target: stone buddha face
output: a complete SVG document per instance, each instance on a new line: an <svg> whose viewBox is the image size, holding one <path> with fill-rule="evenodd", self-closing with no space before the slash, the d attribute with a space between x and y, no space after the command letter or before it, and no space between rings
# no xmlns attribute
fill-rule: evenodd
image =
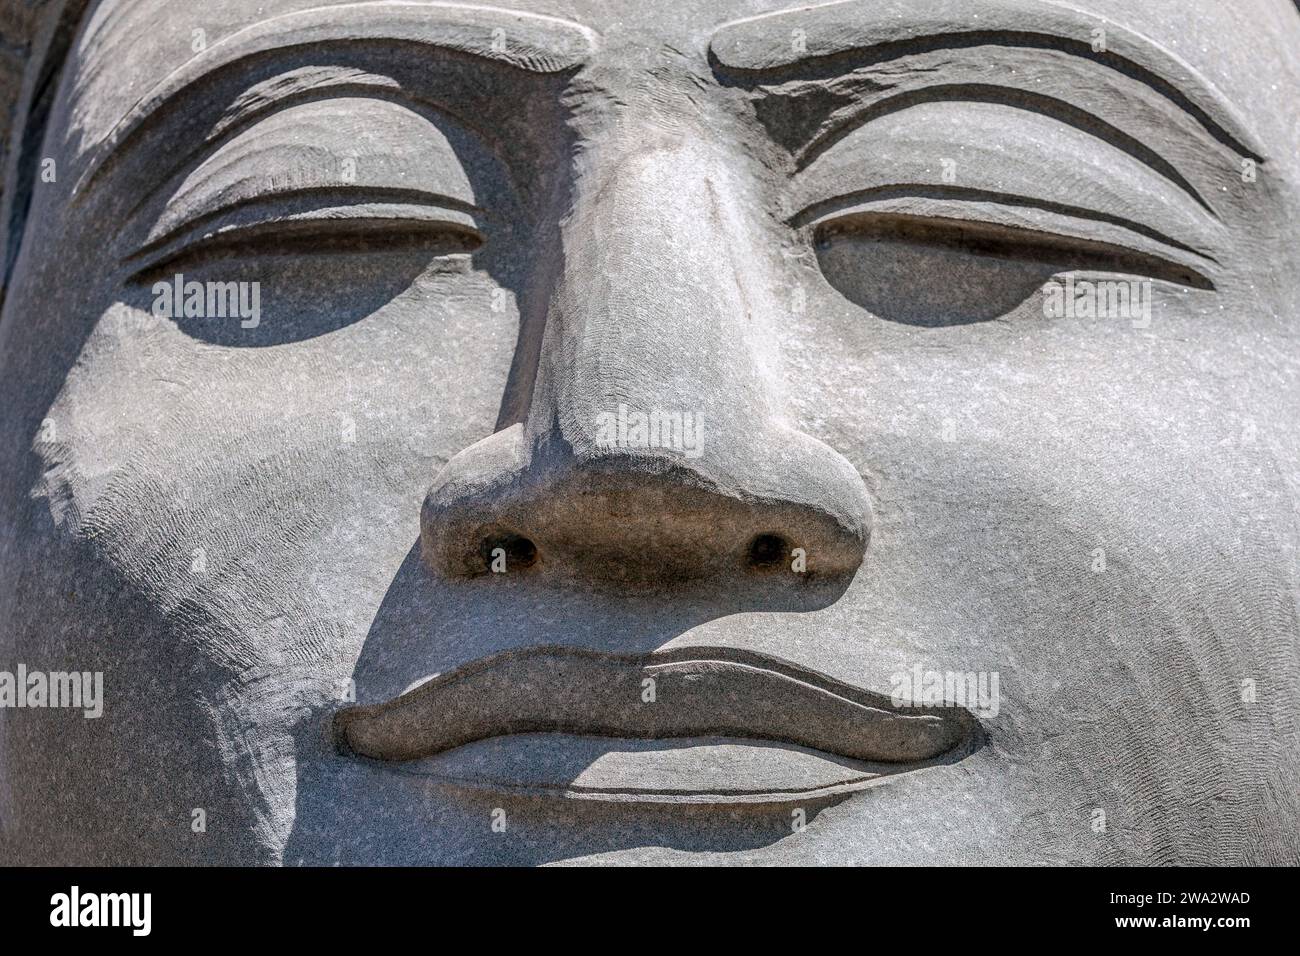
<svg viewBox="0 0 1300 956"><path fill-rule="evenodd" d="M993 862L1296 862L1300 849L1297 503L1300 499L1300 167L1300 16L1283 0L1230 4L1046 0L657 3L509 0L475 3L103 0L68 7L17 144L6 188L10 252L0 328L0 671L102 673L102 716L26 701L0 709L0 852L16 862Z"/></svg>

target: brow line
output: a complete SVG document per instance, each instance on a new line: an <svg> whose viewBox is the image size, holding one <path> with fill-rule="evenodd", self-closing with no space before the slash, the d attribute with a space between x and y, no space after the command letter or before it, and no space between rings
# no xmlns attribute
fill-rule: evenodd
<svg viewBox="0 0 1300 956"><path fill-rule="evenodd" d="M573 21L497 8L452 4L411 3L400 0L381 0L297 11L265 20L232 34L192 58L160 81L133 106L108 135L93 147L86 169L72 191L73 202L79 199L108 164L113 154L167 104L203 80L232 70L256 56L304 48L382 40L412 43L440 51L466 54L526 72L545 75L559 73L580 66L595 48L595 33Z"/></svg>
<svg viewBox="0 0 1300 956"><path fill-rule="evenodd" d="M719 65L750 80L768 83L805 77L811 70L826 76L844 75L861 66L927 52L983 46L1044 49L1070 54L1143 83L1192 116L1213 138L1241 155L1262 164L1265 160L1248 126L1230 101L1185 61L1150 38L1110 21L1088 16L1073 8L1040 0L990 0L980 7L980 29L967 29L952 20L939 0L910 0L897 17L889 17L890 4L841 0L816 7L771 13L720 26L710 41L710 55ZM1104 52L1077 37L1098 28L1106 30ZM795 30L802 32L802 44L791 42ZM1036 30L1021 29L1023 23L1034 23Z"/></svg>
<svg viewBox="0 0 1300 956"><path fill-rule="evenodd" d="M267 115L290 107L328 100L339 100L363 97L371 100L398 103L414 109L429 108L443 114L489 143L496 141L495 132L488 124L478 122L443 104L434 104L421 97L408 95L406 91L390 86L376 84L367 80L349 76L351 82L309 87L259 102L245 112L235 114L237 120L224 125L205 140L183 150L168 161L167 170L178 168L199 153L210 154L248 129L263 121ZM158 177L139 194L121 220L128 223L167 183L168 175Z"/></svg>
<svg viewBox="0 0 1300 956"><path fill-rule="evenodd" d="M1186 193L1206 212L1217 217L1215 211L1196 188L1170 163L1152 148L1091 113L1063 100L1017 88L983 84L942 84L900 93L867 103L817 133L797 157L798 169L804 169L837 142L855 130L875 120L916 105L934 102L967 102L996 104L1034 111L1070 125L1110 144L1151 168Z"/></svg>

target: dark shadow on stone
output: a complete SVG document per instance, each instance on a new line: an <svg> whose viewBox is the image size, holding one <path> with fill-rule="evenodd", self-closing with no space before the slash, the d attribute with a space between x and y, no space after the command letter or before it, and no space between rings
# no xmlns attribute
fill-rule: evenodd
<svg viewBox="0 0 1300 956"><path fill-rule="evenodd" d="M891 239L846 237L817 244L818 258L829 282L847 299L884 320L917 326L938 327L968 324L996 319L1012 313L1038 294L1045 282L1058 272L1060 267L1045 263L978 256L965 251Z"/></svg>

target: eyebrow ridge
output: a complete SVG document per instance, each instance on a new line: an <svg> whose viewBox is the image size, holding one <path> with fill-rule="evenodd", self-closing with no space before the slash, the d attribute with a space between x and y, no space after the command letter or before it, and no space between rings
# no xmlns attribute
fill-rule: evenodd
<svg viewBox="0 0 1300 956"><path fill-rule="evenodd" d="M710 42L710 56L718 64L745 77L770 82L801 77L801 73L821 67L827 74L842 75L857 67L936 50L986 46L1046 49L1073 55L1143 83L1193 117L1216 141L1262 165L1266 161L1245 121L1226 97L1180 57L1151 39L1117 23L1090 15L1069 6L1037 0L992 0L980 8L980 29L967 29L953 21L941 0L919 0L867 3L862 0L837 0L801 10L780 11L731 22L716 30ZM1098 27L1106 30L1106 50L1100 53L1075 35ZM798 29L806 35L801 49L790 42L791 31ZM851 58L853 66L842 68L834 61ZM1186 93L1171 76L1191 87ZM1023 29L1025 22L1034 23L1039 29Z"/></svg>
<svg viewBox="0 0 1300 956"><path fill-rule="evenodd" d="M335 85L323 84L286 93L272 100L261 102L179 157L173 165L179 165L201 152L210 154L235 137L267 120L267 114L310 103L333 100L362 98L399 104L414 109L429 109L445 115L471 132L479 135L489 142L494 140L493 131L475 122L458 111L411 96L406 96L403 89L374 82L380 77L348 77L348 82ZM129 221L147 205L167 182L168 177L164 176L146 188L123 216L123 221Z"/></svg>
<svg viewBox="0 0 1300 956"><path fill-rule="evenodd" d="M836 143L857 129L885 116L923 103L960 101L988 103L1029 110L1048 116L1102 140L1148 166L1186 193L1205 211L1216 218L1217 214L1196 188L1170 163L1158 153L1135 138L1091 113L1061 99L1017 88L985 84L941 84L895 94L861 106L817 134L797 156L798 169L804 169Z"/></svg>
<svg viewBox="0 0 1300 956"><path fill-rule="evenodd" d="M112 155L170 101L201 80L259 55L309 46L389 39L425 45L430 48L468 54L537 74L557 74L580 66L595 48L596 33L577 23L559 18L483 6L380 0L296 11L267 19L229 35L169 73L138 101L102 140L93 147L87 167L72 190L72 202L77 202L106 167Z"/></svg>

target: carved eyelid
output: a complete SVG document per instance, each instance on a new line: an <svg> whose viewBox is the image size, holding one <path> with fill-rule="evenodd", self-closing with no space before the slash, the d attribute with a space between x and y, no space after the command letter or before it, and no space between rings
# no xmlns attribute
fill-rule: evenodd
<svg viewBox="0 0 1300 956"><path fill-rule="evenodd" d="M397 102L359 97L341 97L292 105L262 120L221 145L180 178L167 195L141 209L123 261L153 259L167 248L239 229L293 222L377 219L397 223L405 218L414 228L439 225L481 238L480 221L486 214L477 199L470 169L482 173L493 161L490 152L469 133L442 117L438 122Z"/></svg>
<svg viewBox="0 0 1300 956"><path fill-rule="evenodd" d="M1079 229L1060 225L1069 218L1045 213L1041 223L1035 215L1011 218L987 211L956 210L939 205L902 212L863 205L827 216L810 224L817 243L830 243L840 234L887 241L896 240L953 248L1002 258L1059 263L1084 261L1092 265L1062 266L1065 271L1077 268L1138 275L1204 290L1214 290L1213 269L1196 254L1172 253L1169 246L1155 241L1137 241L1123 228L1081 219Z"/></svg>
<svg viewBox="0 0 1300 956"><path fill-rule="evenodd" d="M1218 264L1217 258L1141 222L1088 209L1041 201L1034 198L959 187L942 187L914 184L863 191L815 205L792 219L792 224L822 233L836 224L879 218L933 219L1041 233L1058 239L1105 242L1128 248L1139 254L1172 254L1193 267Z"/></svg>
<svg viewBox="0 0 1300 956"><path fill-rule="evenodd" d="M168 224L166 230L155 230L125 257L125 262L146 257L165 247L205 238L205 234L239 228L314 218L324 221L368 217L373 207L385 207L386 217L394 218L406 214L414 223L439 220L476 230L487 213L484 209L456 198L422 190L402 187L352 187L322 186L268 192L237 199L225 205L187 217L179 217Z"/></svg>
<svg viewBox="0 0 1300 956"><path fill-rule="evenodd" d="M123 261L135 278L181 256L223 243L316 235L324 238L348 235L415 235L436 236L459 241L467 252L475 250L486 241L479 223L483 210L466 211L453 201L431 202L421 194L411 195L397 189L387 196L368 191L350 203L336 191L306 191L288 196L272 196L219 211L181 228L127 256Z"/></svg>
<svg viewBox="0 0 1300 956"><path fill-rule="evenodd" d="M822 231L838 218L863 222L870 216L965 223L1039 234L1055 242L1075 240L1124 248L1139 256L1155 256L1203 277L1217 265L1227 232L1218 218L1176 183L1108 143L1051 119L999 105L964 106L955 114L951 104L927 103L887 116L839 141L795 180L790 204L799 210L787 218L792 225Z"/></svg>

